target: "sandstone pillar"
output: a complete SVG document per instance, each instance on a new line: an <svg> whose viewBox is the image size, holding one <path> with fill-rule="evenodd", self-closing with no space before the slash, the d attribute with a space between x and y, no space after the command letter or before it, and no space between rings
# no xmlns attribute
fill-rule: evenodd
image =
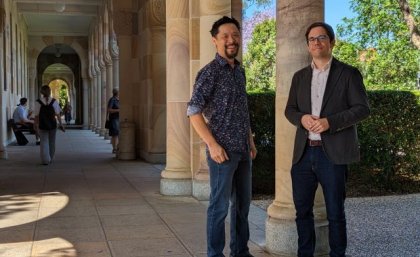
<svg viewBox="0 0 420 257"><path fill-rule="evenodd" d="M94 65L97 77L96 80L96 103L95 107L96 113L96 117L95 132L100 135L101 131L101 127L102 121L101 116L102 106L101 108L102 100L101 102L102 97L101 92L102 94L101 77L101 70L99 62L100 62L99 51L99 28L98 24L96 24L94 36Z"/></svg>
<svg viewBox="0 0 420 257"><path fill-rule="evenodd" d="M115 32L114 31L111 35L110 42L110 49L112 60L112 72L113 84L112 82L113 88L119 89L119 51L118 44Z"/></svg>
<svg viewBox="0 0 420 257"><path fill-rule="evenodd" d="M109 3L107 2L105 6L104 23L104 59L106 66L106 90L105 105L106 109L105 112L108 108L108 99L112 98L113 80L113 63L111 55L109 48L110 48L110 26L109 21L110 23L109 14ZM105 139L110 139L109 133L105 133Z"/></svg>
<svg viewBox="0 0 420 257"><path fill-rule="evenodd" d="M109 40L108 45L108 53L109 53L112 60L112 69L111 67L112 75L111 73L112 78L112 82L110 81L112 84L111 91L109 97L110 98L112 94L112 89L115 88L119 89L119 52L117 38L114 29L114 20L113 16L114 12L113 2L112 0L108 0L108 36Z"/></svg>
<svg viewBox="0 0 420 257"><path fill-rule="evenodd" d="M106 70L106 66L104 52L104 29L103 18L101 15L99 18L99 23L98 25L99 29L98 33L99 53L99 65L101 72L101 103L100 107L101 111L101 121L100 125L101 127L100 131L100 135L105 137L107 133L107 129L105 129L105 124L107 109L107 98L106 100L107 94L107 83L106 79L107 77Z"/></svg>
<svg viewBox="0 0 420 257"><path fill-rule="evenodd" d="M189 121L186 115L186 108L189 97L189 60L189 0L166 0L166 51L167 55L166 59L167 67L166 71L167 77L166 87L167 89L167 104L166 108L167 114L166 167L161 175L160 190L163 195L191 195L191 180L190 155L189 134L190 132Z"/></svg>
<svg viewBox="0 0 420 257"><path fill-rule="evenodd" d="M324 9L323 0L311 1L277 0L277 9L277 68L276 117L276 188L275 199L268 209L268 218L266 222L266 247L269 252L284 256L296 256L297 250L297 232L295 222L295 211L292 194L292 188L290 172L292 161L293 148L295 133L295 129L287 120L284 115L284 112L292 77L295 72L310 63L310 58L308 53L304 35L307 27L311 22L323 20L323 11ZM317 237L316 256L328 255L328 237L326 217L322 194L318 191L316 197L314 209Z"/></svg>
<svg viewBox="0 0 420 257"><path fill-rule="evenodd" d="M29 103L29 108L33 110L35 105L35 101L38 99L38 95L36 81L36 67L30 66L29 71L29 78L28 76L29 84L29 91L28 95Z"/></svg>
<svg viewBox="0 0 420 257"><path fill-rule="evenodd" d="M150 0L146 1L141 1L139 12L139 35L136 44L138 47L136 54L138 55L140 66L139 76L140 89L136 106L131 110L140 109L140 115L134 116L139 124L136 136L140 138L137 142L136 147L137 152L139 156L149 162L156 163L164 163L166 159L166 59L166 1L162 0Z"/></svg>
<svg viewBox="0 0 420 257"><path fill-rule="evenodd" d="M89 73L91 81L90 92L90 119L91 117L90 124L90 128L93 132L95 131L96 123L96 96L96 85L97 87L96 78L96 73L94 61L94 39L93 41L94 34L94 30L91 30L89 41Z"/></svg>
<svg viewBox="0 0 420 257"><path fill-rule="evenodd" d="M208 200L210 192L208 168L205 153L205 145L190 123L190 140L191 170L193 175L192 190L192 195L199 200ZM196 76L198 72L202 67L200 61L200 42L201 38L200 33L200 1L191 1L190 4L190 87L189 89L191 97Z"/></svg>
<svg viewBox="0 0 420 257"><path fill-rule="evenodd" d="M82 129L86 130L87 128L88 130L89 122L89 90L88 79L83 77L82 78L82 82L83 96L82 94L83 100L83 108L82 113L83 111Z"/></svg>

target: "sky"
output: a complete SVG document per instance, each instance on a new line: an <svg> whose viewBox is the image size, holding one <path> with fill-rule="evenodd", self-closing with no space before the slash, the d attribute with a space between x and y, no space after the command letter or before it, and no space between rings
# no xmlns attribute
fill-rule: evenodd
<svg viewBox="0 0 420 257"><path fill-rule="evenodd" d="M342 23L342 18L346 17L350 18L354 16L352 12L349 10L350 6L350 0L325 0L325 22L329 24L336 30L337 26L337 24ZM248 10L245 11L245 16L253 15L251 14L256 11L256 7L255 6L251 6ZM275 4L276 0L271 0L271 6L268 8L274 10L275 8Z"/></svg>

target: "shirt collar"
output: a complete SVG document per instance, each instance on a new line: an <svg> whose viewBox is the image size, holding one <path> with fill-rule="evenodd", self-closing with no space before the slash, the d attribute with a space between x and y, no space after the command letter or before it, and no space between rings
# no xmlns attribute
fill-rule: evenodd
<svg viewBox="0 0 420 257"><path fill-rule="evenodd" d="M324 71L328 70L331 66L332 61L333 57L330 58L330 59L324 67L320 68L321 69L316 68L314 61L312 59L311 66L311 67L313 70Z"/></svg>
<svg viewBox="0 0 420 257"><path fill-rule="evenodd" d="M229 65L228 61L217 53L216 54L215 58L218 63L222 66ZM240 62L235 59L234 60L235 66L240 65Z"/></svg>

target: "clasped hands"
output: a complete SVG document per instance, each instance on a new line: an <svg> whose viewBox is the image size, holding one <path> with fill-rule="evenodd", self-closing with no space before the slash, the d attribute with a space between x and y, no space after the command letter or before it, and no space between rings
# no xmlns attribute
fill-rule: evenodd
<svg viewBox="0 0 420 257"><path fill-rule="evenodd" d="M327 118L320 118L317 116L307 114L303 116L302 115L301 122L302 126L309 131L315 133L319 134L329 129L329 124Z"/></svg>

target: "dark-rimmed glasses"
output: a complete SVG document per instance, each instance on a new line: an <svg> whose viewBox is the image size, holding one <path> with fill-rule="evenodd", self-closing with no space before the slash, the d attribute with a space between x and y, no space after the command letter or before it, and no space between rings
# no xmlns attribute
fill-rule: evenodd
<svg viewBox="0 0 420 257"><path fill-rule="evenodd" d="M328 35L320 35L316 37L312 37L308 38L308 43L313 44L317 41L322 42L324 42L328 40L329 39Z"/></svg>

